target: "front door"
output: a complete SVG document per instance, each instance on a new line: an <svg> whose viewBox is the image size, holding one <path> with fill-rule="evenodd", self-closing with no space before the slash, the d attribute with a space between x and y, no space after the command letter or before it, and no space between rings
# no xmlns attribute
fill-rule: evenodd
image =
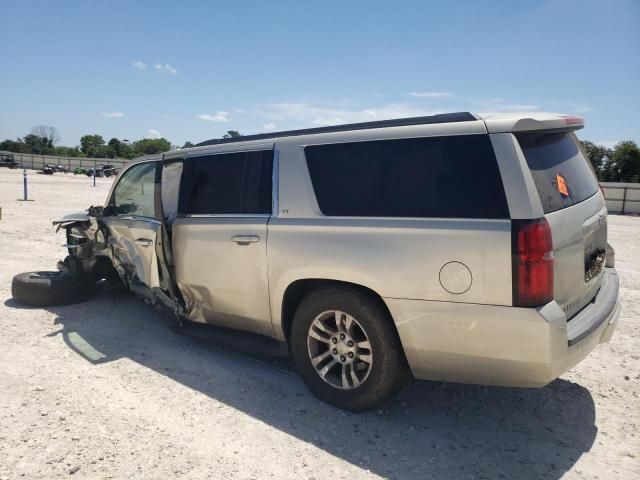
<svg viewBox="0 0 640 480"><path fill-rule="evenodd" d="M184 300L188 319L269 335L273 334L270 311L267 275L267 225L272 209L272 175L273 155L272 144L262 150L202 155L184 158L179 192L177 215L171 226L171 230L176 282Z"/></svg>
<svg viewBox="0 0 640 480"><path fill-rule="evenodd" d="M134 290L139 287L150 289L161 287L161 282L158 265L157 245L161 236L162 226L159 199L159 173L161 165L159 161L151 161L134 165L126 170L118 180L109 199L103 220L109 231L109 243L112 248L113 264L120 274Z"/></svg>

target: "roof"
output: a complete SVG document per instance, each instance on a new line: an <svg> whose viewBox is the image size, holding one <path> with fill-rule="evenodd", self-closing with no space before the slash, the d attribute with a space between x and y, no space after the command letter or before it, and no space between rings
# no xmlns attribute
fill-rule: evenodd
<svg viewBox="0 0 640 480"><path fill-rule="evenodd" d="M284 131L253 135L224 139L213 139L199 143L195 147L261 140L316 134L329 133L380 128L416 125L462 122L471 121L475 121L479 118L468 112L457 112L436 115L376 121L356 123L333 126Z"/></svg>

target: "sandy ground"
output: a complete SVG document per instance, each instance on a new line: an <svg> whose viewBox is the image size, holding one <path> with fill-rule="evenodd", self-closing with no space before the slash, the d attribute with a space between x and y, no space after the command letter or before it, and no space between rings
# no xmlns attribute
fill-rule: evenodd
<svg viewBox="0 0 640 480"><path fill-rule="evenodd" d="M358 479L362 478L535 479L581 478L594 479L640 478L640 343L638 321L640 313L640 218L610 216L610 240L617 251L617 265L622 280L624 312L611 344L601 345L584 362L546 388L535 390L498 388L417 382L381 410L363 414L344 413L315 399L288 367L248 357L174 333L172 317L124 293L104 294L86 304L43 309L22 308L11 300L10 284L13 274L36 269L52 269L63 255L63 236L52 231L51 220L104 200L111 180L99 179L95 189L87 177L30 175L32 203L15 201L22 195L21 172L0 169L0 260L0 478L49 478L53 477L118 478Z"/></svg>

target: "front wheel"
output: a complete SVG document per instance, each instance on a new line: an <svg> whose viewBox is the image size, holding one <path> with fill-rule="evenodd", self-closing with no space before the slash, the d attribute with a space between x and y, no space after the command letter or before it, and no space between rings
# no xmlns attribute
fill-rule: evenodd
<svg viewBox="0 0 640 480"><path fill-rule="evenodd" d="M290 348L294 364L308 387L322 400L344 409L358 411L370 409L390 399L400 386L405 372L404 359L399 341L388 314L377 302L353 289L332 287L317 290L305 297L295 314L290 341Z"/></svg>

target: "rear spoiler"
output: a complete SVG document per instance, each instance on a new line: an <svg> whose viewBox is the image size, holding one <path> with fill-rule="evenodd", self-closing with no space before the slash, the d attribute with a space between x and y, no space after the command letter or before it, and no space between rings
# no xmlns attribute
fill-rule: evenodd
<svg viewBox="0 0 640 480"><path fill-rule="evenodd" d="M578 116L553 114L547 113L534 113L532 114L493 114L479 115L480 119L484 121L488 133L520 132L533 131L571 131L580 129L584 127L584 119Z"/></svg>

